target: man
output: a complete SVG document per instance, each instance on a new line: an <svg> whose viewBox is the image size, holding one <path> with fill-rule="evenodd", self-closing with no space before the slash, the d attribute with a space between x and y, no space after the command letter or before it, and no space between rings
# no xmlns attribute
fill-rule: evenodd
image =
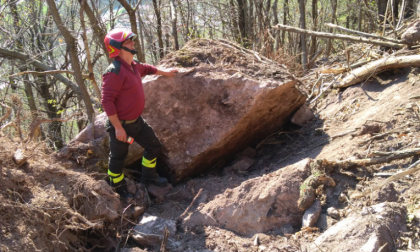
<svg viewBox="0 0 420 252"><path fill-rule="evenodd" d="M108 117L107 126L107 130L110 136L110 149L108 173L110 177L110 184L122 198L132 197L127 190L126 184L122 170L125 159L128 153L130 143L127 142L128 138L132 138L145 149L142 161L142 183L152 183L158 186L166 186L167 180L156 173L156 159L161 150L162 145L153 130L141 116L143 111L145 100L141 77L152 74L168 76L174 76L178 70L170 70L166 71L160 70L153 66L141 63L133 60L134 56L137 52L135 49L133 39L137 36L133 32L122 29L114 29L107 34L104 41L110 58L115 58L103 76L102 97L102 105Z"/></svg>

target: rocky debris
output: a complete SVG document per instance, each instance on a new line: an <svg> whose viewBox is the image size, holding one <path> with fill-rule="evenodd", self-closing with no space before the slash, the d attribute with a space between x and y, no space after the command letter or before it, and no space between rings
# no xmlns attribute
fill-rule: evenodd
<svg viewBox="0 0 420 252"><path fill-rule="evenodd" d="M23 164L27 161L27 157L25 155L25 151L21 149L17 149L14 154L13 157L14 162L18 165L22 165Z"/></svg>
<svg viewBox="0 0 420 252"><path fill-rule="evenodd" d="M381 247L383 252L396 250L394 242L399 237L401 232L405 230L405 223L406 209L399 204L386 202L369 207L365 207L361 213L353 212L346 218L328 229L314 241L314 244L308 246L308 251L317 251L317 248L321 248L326 251L357 251L374 252L379 251Z"/></svg>
<svg viewBox="0 0 420 252"><path fill-rule="evenodd" d="M214 199L206 204L200 204L197 209L184 219L183 226L191 228L200 225L208 225L221 227L233 231L242 235L251 235L264 232L290 224L298 228L301 224L303 212L298 209L297 202L299 195L299 190L300 184L310 175L310 159L305 159L293 165L288 166L275 172L243 182L241 185L233 189L228 189L221 195L216 196Z"/></svg>
<svg viewBox="0 0 420 252"><path fill-rule="evenodd" d="M372 193L371 196L372 201L377 202L375 203L386 202L397 202L399 197L399 194L395 188L394 183L391 183L386 185L382 188L376 193Z"/></svg>
<svg viewBox="0 0 420 252"><path fill-rule="evenodd" d="M319 230L324 231L326 230L338 222L338 221L330 217L329 215L321 213L316 224L316 226Z"/></svg>
<svg viewBox="0 0 420 252"><path fill-rule="evenodd" d="M340 215L339 211L335 208L333 207L329 207L327 210L328 215L335 219L338 219L336 220L340 219Z"/></svg>
<svg viewBox="0 0 420 252"><path fill-rule="evenodd" d="M154 247L158 247L161 245L165 228L169 231L168 248L175 248L181 245L170 238L175 236L176 230L176 225L175 221L160 218L145 213L141 221L138 225L134 227L134 233L131 237L137 244L141 246Z"/></svg>
<svg viewBox="0 0 420 252"><path fill-rule="evenodd" d="M315 200L311 207L306 210L303 216L302 223L302 227L313 227L315 226L317 222L322 209L321 204L322 203L318 200Z"/></svg>
<svg viewBox="0 0 420 252"><path fill-rule="evenodd" d="M132 247L134 248L124 248L119 251L122 252L141 252L146 251L137 247Z"/></svg>
<svg viewBox="0 0 420 252"><path fill-rule="evenodd" d="M224 167L224 172L228 173L232 173L232 172L236 173L245 172L249 170L254 163L255 161L254 159L247 157L241 156L236 160L235 160L234 164L225 168Z"/></svg>
<svg viewBox="0 0 420 252"><path fill-rule="evenodd" d="M420 19L418 19L409 24L406 30L401 36L401 40L405 43L409 45L409 46L414 44L420 40Z"/></svg>
<svg viewBox="0 0 420 252"><path fill-rule="evenodd" d="M15 169L8 169L6 173L8 178L12 181L16 183L22 183L27 178L25 173L19 170Z"/></svg>
<svg viewBox="0 0 420 252"><path fill-rule="evenodd" d="M173 190L173 186L172 185L168 183L166 186L162 187L157 186L153 184L148 185L147 188L149 193L153 196L157 198L161 198L168 194Z"/></svg>
<svg viewBox="0 0 420 252"><path fill-rule="evenodd" d="M293 116L291 120L292 123L298 125L298 126L302 126L306 125L309 121L315 118L315 116L313 112L305 105L304 105L298 109Z"/></svg>

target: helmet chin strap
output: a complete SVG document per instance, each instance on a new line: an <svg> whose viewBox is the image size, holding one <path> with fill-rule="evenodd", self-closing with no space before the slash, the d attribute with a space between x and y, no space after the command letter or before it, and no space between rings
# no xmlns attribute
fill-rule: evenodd
<svg viewBox="0 0 420 252"><path fill-rule="evenodd" d="M132 55L135 55L139 52L136 50L132 50L126 47L122 46L121 48L125 50L126 51L130 52Z"/></svg>

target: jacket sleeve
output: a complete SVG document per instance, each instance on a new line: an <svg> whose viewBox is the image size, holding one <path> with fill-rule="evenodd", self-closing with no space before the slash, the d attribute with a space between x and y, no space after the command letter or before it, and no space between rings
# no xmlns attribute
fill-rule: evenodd
<svg viewBox="0 0 420 252"><path fill-rule="evenodd" d="M143 77L147 75L155 74L157 72L157 68L154 66L147 64L138 64L136 65L141 76L142 77Z"/></svg>
<svg viewBox="0 0 420 252"><path fill-rule="evenodd" d="M101 101L103 108L108 116L111 116L117 114L116 106L115 105L115 101L122 88L124 81L122 77L114 73L110 72L107 73L102 76L103 81L102 92L102 97Z"/></svg>

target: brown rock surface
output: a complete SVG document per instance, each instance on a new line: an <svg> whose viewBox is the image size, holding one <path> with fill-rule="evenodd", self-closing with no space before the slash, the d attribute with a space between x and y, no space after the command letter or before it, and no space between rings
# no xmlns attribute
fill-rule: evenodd
<svg viewBox="0 0 420 252"><path fill-rule="evenodd" d="M289 118L305 101L304 95L295 88L296 79L282 66L274 62L262 62L253 64L257 59L219 41L202 39L190 41L182 50L170 55L162 63L162 67L184 66L193 68L181 69L187 73L179 73L175 78L161 77L145 77L144 88L147 99L144 116L150 125L152 125L167 151L171 177L177 181L199 174L210 169L216 165L227 161L247 147L257 143L280 128Z"/></svg>
<svg viewBox="0 0 420 252"><path fill-rule="evenodd" d="M267 175L246 181L239 186L233 189L228 189L221 195L216 196L216 198L208 203L199 205L196 211L185 218L183 224L188 227L194 227L198 225L205 225L218 226L233 231L242 235L250 236L257 233L262 233L289 224L300 228L303 214L299 209L297 205L300 184L309 176L311 159L306 159L299 162Z"/></svg>
<svg viewBox="0 0 420 252"><path fill-rule="evenodd" d="M305 101L305 97L295 86L297 80L280 64L239 50L233 45L218 41L201 39L191 41L182 49L167 56L158 68L177 67L180 72L175 77L149 76L143 81L146 100L146 104L143 116L153 128L164 146L166 168L166 176L169 174L173 181L180 181L199 174L231 160L236 154L257 143L280 128ZM95 154L106 162L108 151L108 143L104 125L107 116L103 114L98 116L95 125L95 136L90 126L76 137L67 149L74 148L79 150L83 147L80 143L91 144ZM141 157L141 148L133 143L126 164L130 164Z"/></svg>

